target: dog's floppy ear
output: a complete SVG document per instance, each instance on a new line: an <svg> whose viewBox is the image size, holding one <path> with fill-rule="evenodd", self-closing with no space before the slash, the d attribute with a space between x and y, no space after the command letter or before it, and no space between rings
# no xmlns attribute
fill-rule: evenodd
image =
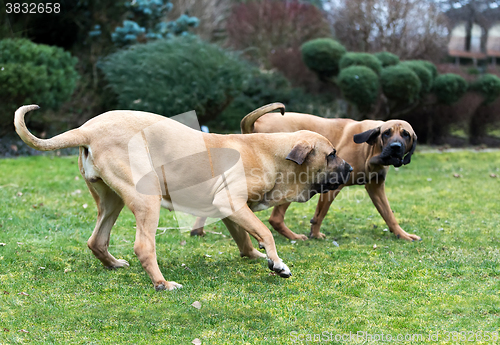
<svg viewBox="0 0 500 345"><path fill-rule="evenodd" d="M403 165L406 165L410 163L411 161L411 157L414 152L416 148L417 142L417 138L416 134L413 134L413 143L411 148L407 155L404 157L403 161Z"/></svg>
<svg viewBox="0 0 500 345"><path fill-rule="evenodd" d="M367 142L370 146L371 145L375 144L377 138L380 133L381 129L380 127L376 127L378 128L371 129L361 133L354 135L353 139L355 143L359 144Z"/></svg>
<svg viewBox="0 0 500 345"><path fill-rule="evenodd" d="M313 146L309 143L305 141L301 141L294 145L294 146L287 156L286 159L294 162L299 165L302 165L305 160L310 153L313 149Z"/></svg>

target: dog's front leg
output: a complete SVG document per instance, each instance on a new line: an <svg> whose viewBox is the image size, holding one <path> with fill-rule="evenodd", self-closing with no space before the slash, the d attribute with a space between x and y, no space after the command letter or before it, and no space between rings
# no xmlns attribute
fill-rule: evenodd
<svg viewBox="0 0 500 345"><path fill-rule="evenodd" d="M339 189L325 193L321 194L319 198L316 210L312 219L310 221L311 225L310 238L323 239L327 236L320 232L321 225L323 220L327 214L331 204L340 191L342 187L339 187Z"/></svg>
<svg viewBox="0 0 500 345"><path fill-rule="evenodd" d="M372 201L380 214L385 221L388 226L390 231L394 233L398 238L404 239L408 241L421 240L419 236L405 232L399 225L390 207L385 191L385 185L384 181L379 183L369 183L365 185L365 189L366 189Z"/></svg>
<svg viewBox="0 0 500 345"><path fill-rule="evenodd" d="M271 215L269 219L270 225L279 233L285 237L291 240L308 240L307 236L301 234L297 234L290 230L286 225L284 221L285 215L287 209L290 205L290 203L286 203L274 207Z"/></svg>
<svg viewBox="0 0 500 345"><path fill-rule="evenodd" d="M268 267L277 273L282 277L286 278L291 276L290 270L277 255L274 239L270 231L249 208L246 204L240 209L229 216L228 219L245 230L249 234L253 236L258 242L260 248L264 248L266 252L268 261ZM242 240L234 238L237 242Z"/></svg>

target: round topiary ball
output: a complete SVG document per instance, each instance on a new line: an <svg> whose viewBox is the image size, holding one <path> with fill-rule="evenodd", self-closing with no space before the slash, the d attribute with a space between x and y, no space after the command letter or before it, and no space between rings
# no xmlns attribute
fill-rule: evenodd
<svg viewBox="0 0 500 345"><path fill-rule="evenodd" d="M398 65L394 66L390 66L383 69L380 77L380 81L384 95L389 99L401 102L412 102L418 98L421 88L421 83L419 78L416 73L409 68L402 65Z"/></svg>
<svg viewBox="0 0 500 345"><path fill-rule="evenodd" d="M341 71L338 77L338 84L346 100L356 105L361 110L368 110L370 107L376 100L378 96L379 88L378 76L373 70L365 66L352 66L341 70Z"/></svg>
<svg viewBox="0 0 500 345"><path fill-rule="evenodd" d="M317 39L311 40L305 43L301 47L302 59L308 68L322 76L327 77L331 77L337 75L339 70L339 61L346 52L345 46L334 40L329 38L319 38Z"/></svg>
<svg viewBox="0 0 500 345"><path fill-rule="evenodd" d="M433 84L433 92L437 95L438 102L446 104L451 104L459 100L462 96L467 90L467 82L461 76L452 73L448 73L437 76Z"/></svg>
<svg viewBox="0 0 500 345"><path fill-rule="evenodd" d="M492 74L485 74L479 78L470 85L470 89L477 92L481 94L485 97L487 103L490 103L500 96L500 78Z"/></svg>
<svg viewBox="0 0 500 345"><path fill-rule="evenodd" d="M428 93L431 91L433 82L433 77L431 72L425 65L422 60L412 60L406 61L401 63L401 65L407 67L413 71L418 77L421 83L420 96Z"/></svg>
<svg viewBox="0 0 500 345"><path fill-rule="evenodd" d="M378 52L380 53L375 53L374 56L381 62L383 67L386 67L396 65L400 62L399 58L397 55L387 52Z"/></svg>
<svg viewBox="0 0 500 345"><path fill-rule="evenodd" d="M379 75L382 69L382 62L373 55L368 53L364 53L348 52L342 56L339 63L339 67L341 70L348 67L353 66L365 66L371 69Z"/></svg>

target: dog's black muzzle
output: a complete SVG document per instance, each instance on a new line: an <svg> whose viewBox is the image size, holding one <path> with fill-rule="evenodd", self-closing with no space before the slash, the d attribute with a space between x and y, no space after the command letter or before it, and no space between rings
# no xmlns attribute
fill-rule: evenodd
<svg viewBox="0 0 500 345"><path fill-rule="evenodd" d="M350 175L353 169L346 161L340 169L336 171L329 174L325 180L315 184L311 188L310 193L310 197L318 193L324 193L330 191L337 190L341 185L346 183L349 181Z"/></svg>
<svg viewBox="0 0 500 345"><path fill-rule="evenodd" d="M405 144L399 141L395 141L388 143L383 149L380 158L384 163L384 165L392 165L396 167L399 167L403 165L403 161L405 150L406 149Z"/></svg>

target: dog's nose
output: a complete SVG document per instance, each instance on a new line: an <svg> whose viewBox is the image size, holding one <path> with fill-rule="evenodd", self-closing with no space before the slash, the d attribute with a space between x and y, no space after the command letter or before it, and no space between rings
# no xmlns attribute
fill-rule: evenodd
<svg viewBox="0 0 500 345"><path fill-rule="evenodd" d="M402 146L400 142L394 142L390 144L390 148L394 150L398 150L402 148Z"/></svg>

